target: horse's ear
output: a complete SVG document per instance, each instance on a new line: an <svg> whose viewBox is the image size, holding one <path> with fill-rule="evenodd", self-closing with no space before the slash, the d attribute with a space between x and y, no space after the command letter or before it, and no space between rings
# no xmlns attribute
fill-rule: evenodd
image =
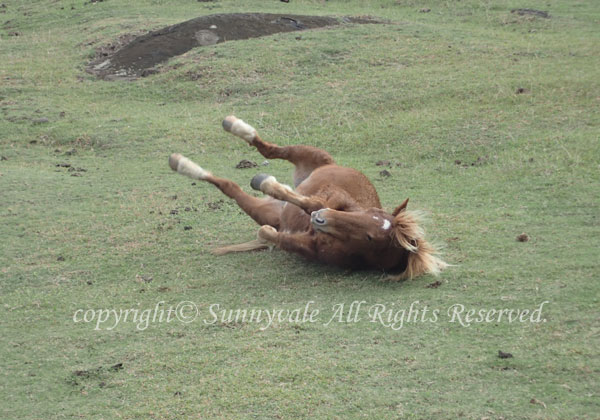
<svg viewBox="0 0 600 420"><path fill-rule="evenodd" d="M395 209L392 214L394 217L398 215L400 212L405 211L409 200L409 198L408 198L397 207Z"/></svg>

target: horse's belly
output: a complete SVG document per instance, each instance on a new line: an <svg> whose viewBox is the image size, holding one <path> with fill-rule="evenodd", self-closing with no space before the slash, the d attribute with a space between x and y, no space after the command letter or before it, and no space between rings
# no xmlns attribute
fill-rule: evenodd
<svg viewBox="0 0 600 420"><path fill-rule="evenodd" d="M309 230L310 226L310 216L297 206L290 203L285 203L281 213L280 231L284 231L292 233L295 232L301 232Z"/></svg>

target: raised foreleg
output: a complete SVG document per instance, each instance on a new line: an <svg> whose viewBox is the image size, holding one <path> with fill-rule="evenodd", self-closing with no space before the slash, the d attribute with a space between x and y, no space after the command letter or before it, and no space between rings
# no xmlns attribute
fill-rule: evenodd
<svg viewBox="0 0 600 420"><path fill-rule="evenodd" d="M260 191L278 200L285 201L299 207L310 215L314 212L326 208L330 208L336 210L349 211L358 208L356 202L344 191L326 186L319 190L317 195L307 196L297 193L288 186L280 183L272 176L264 174L258 174L252 179L251 184L252 188Z"/></svg>
<svg viewBox="0 0 600 420"><path fill-rule="evenodd" d="M324 199L316 196L304 196L294 191L289 186L279 183L274 176L263 174L258 174L251 180L251 187L256 190L260 191L278 200L285 201L295 205L299 207L309 214L320 209L327 207Z"/></svg>

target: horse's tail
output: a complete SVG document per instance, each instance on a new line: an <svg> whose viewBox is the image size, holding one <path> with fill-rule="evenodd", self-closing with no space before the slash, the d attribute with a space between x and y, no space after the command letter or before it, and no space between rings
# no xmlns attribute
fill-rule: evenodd
<svg viewBox="0 0 600 420"><path fill-rule="evenodd" d="M212 251L213 254L219 256L234 252L244 252L256 250L261 249L266 249L272 247L272 245L261 239L257 239L248 242L217 248Z"/></svg>
<svg viewBox="0 0 600 420"><path fill-rule="evenodd" d="M400 246L409 252L406 270L399 275L391 278L395 280L411 279L423 274L431 274L436 275L449 266L437 255L439 254L436 248L424 239L424 230L418 225L421 220L421 215L417 212L403 210L394 218L394 232L397 240Z"/></svg>

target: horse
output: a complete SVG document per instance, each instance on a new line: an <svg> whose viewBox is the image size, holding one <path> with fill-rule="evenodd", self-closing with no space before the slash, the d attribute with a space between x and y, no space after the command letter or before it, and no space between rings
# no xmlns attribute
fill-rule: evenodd
<svg viewBox="0 0 600 420"><path fill-rule="evenodd" d="M251 187L266 194L262 199L245 193L235 182L216 176L180 154L174 153L169 158L169 167L181 175L213 184L227 196L235 200L241 209L260 225L257 240L219 248L213 252L217 255L277 247L283 250L302 255L308 259L351 269L375 269L386 273L391 280L403 280L430 273L436 275L448 265L437 255L436 249L426 240L421 226L419 212L407 211L408 197L390 213L383 210L375 188L365 175L355 169L337 165L329 153L319 148L303 145L280 146L263 140L252 126L234 116L227 116L222 123L224 130L242 139L268 159L285 159L295 166L293 177L295 189L278 182L275 177L265 174L258 174L251 179Z"/></svg>

